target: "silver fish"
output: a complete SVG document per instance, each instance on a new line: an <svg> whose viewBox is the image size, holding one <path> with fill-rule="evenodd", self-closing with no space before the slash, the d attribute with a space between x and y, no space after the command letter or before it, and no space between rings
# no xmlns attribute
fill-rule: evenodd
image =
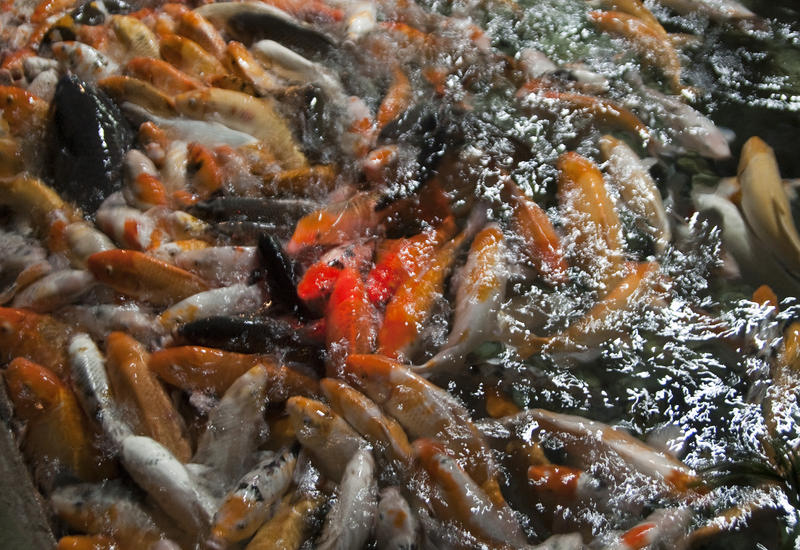
<svg viewBox="0 0 800 550"><path fill-rule="evenodd" d="M355 453L347 465L337 495L337 499L326 517L322 533L316 547L319 550L349 550L363 547L369 539L377 513L378 508L375 463L369 450L361 449Z"/></svg>
<svg viewBox="0 0 800 550"><path fill-rule="evenodd" d="M267 369L262 365L257 365L238 378L227 390L217 405L209 413L206 429L199 439L193 461L211 467L212 481L217 484L219 497L224 495L235 482L247 471L254 452L267 433L267 427L264 416L268 378Z"/></svg>
<svg viewBox="0 0 800 550"><path fill-rule="evenodd" d="M214 499L205 493L186 468L171 452L162 445L149 437L131 435L123 440L121 446L121 461L126 470L138 485L148 493L169 516L175 520L180 527L188 532L196 532L208 527L217 504Z"/></svg>
<svg viewBox="0 0 800 550"><path fill-rule="evenodd" d="M127 437L132 434L131 428L125 424L113 399L105 366L105 360L94 342L87 334L79 333L71 338L68 349L73 384L79 401L87 416L98 420L103 431L110 439L113 444L118 446Z"/></svg>

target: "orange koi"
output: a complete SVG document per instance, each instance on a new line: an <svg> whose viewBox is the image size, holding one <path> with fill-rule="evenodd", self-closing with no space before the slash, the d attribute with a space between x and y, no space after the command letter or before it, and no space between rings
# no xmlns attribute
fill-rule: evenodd
<svg viewBox="0 0 800 550"><path fill-rule="evenodd" d="M159 305L170 305L198 293L209 289L208 284L194 274L140 252L132 250L110 250L96 253L89 257L87 261L88 268L97 280L123 294Z"/></svg>
<svg viewBox="0 0 800 550"><path fill-rule="evenodd" d="M203 87L203 83L163 60L144 57L135 57L128 62L126 70L129 75L147 82L168 95L174 95Z"/></svg>
<svg viewBox="0 0 800 550"><path fill-rule="evenodd" d="M403 465L410 464L412 457L412 449L405 432L399 423L392 418L385 415L373 401L344 382L333 378L326 378L320 381L320 388L334 411L340 415L364 437L372 444L380 456L387 462L396 461Z"/></svg>
<svg viewBox="0 0 800 550"><path fill-rule="evenodd" d="M297 292L299 297L311 307L314 309L319 309L320 304L325 304L330 294L333 290L344 268L334 265L330 265L326 262L318 262L310 266L297 286Z"/></svg>
<svg viewBox="0 0 800 550"><path fill-rule="evenodd" d="M436 249L455 234L456 227L454 218L450 216L435 230L429 230L407 239L402 239L394 243L378 260L375 266L370 272L367 279L367 290L370 300L377 305L386 304L394 295L397 289L406 281L417 276L427 267L428 263L435 253Z"/></svg>
<svg viewBox="0 0 800 550"><path fill-rule="evenodd" d="M272 402L284 401L291 395L315 395L319 393L317 380L284 365L278 365L268 356L242 354L215 349L196 346L183 346L169 348L152 353L148 365L160 378L169 384L187 391L204 391L222 395L239 377L258 364L265 366L270 383L267 392L267 398Z"/></svg>
<svg viewBox="0 0 800 550"><path fill-rule="evenodd" d="M657 67L667 79L669 85L676 93L681 91L684 87L681 83L681 66L680 59L669 38L661 28L629 14L617 11L591 11L588 16L601 30L625 38L637 52L645 65Z"/></svg>
<svg viewBox="0 0 800 550"><path fill-rule="evenodd" d="M59 539L57 545L56 550L117 550L120 548L118 544L113 538L103 535L77 535L73 536L64 536Z"/></svg>
<svg viewBox="0 0 800 550"><path fill-rule="evenodd" d="M533 201L527 198L523 192L509 179L505 184L504 191L504 198L513 208L511 220L513 230L522 240L524 245L522 250L543 278L551 284L556 285L566 283L568 279L568 267L563 249L558 235L544 210Z"/></svg>
<svg viewBox="0 0 800 550"><path fill-rule="evenodd" d="M402 112L408 108L411 102L413 93L409 80L402 70L396 67L393 72L393 80L380 106L376 117L378 131L397 117Z"/></svg>
<svg viewBox="0 0 800 550"><path fill-rule="evenodd" d="M378 225L379 219L375 212L375 207L377 200L374 194L364 192L356 195L344 201L330 205L305 216L299 220L286 249L289 254L296 255L304 249L311 246L335 246L352 240L367 233Z"/></svg>
<svg viewBox="0 0 800 550"><path fill-rule="evenodd" d="M358 272L352 268L345 268L337 279L327 307L326 317L327 371L329 376L339 376L348 355L352 353L371 353L375 342L376 326L376 316L367 297L365 286Z"/></svg>
<svg viewBox="0 0 800 550"><path fill-rule="evenodd" d="M222 59L226 49L226 42L215 27L204 17L195 11L187 11L180 16L175 33L193 41L207 52L218 59Z"/></svg>
<svg viewBox="0 0 800 550"><path fill-rule="evenodd" d="M522 335L515 344L521 357L527 357L546 348L551 350L572 351L588 346L600 346L602 342L619 333L620 315L647 304L658 303L664 293L663 278L659 276L659 265L655 262L634 264L629 273L583 316L560 334L544 338L529 334Z"/></svg>
<svg viewBox="0 0 800 550"><path fill-rule="evenodd" d="M221 396L229 388L234 381L258 363L259 356L249 355L196 346L182 346L169 348L151 353L148 367L167 383L187 391L209 391Z"/></svg>
<svg viewBox="0 0 800 550"><path fill-rule="evenodd" d="M187 462L191 457L191 448L188 441L184 423L169 397L148 366L149 354L141 344L125 333L121 332L112 332L107 338L106 364L109 380L116 399L123 410L136 419L132 424L139 427L135 431L140 435L147 435L162 444L180 461Z"/></svg>
<svg viewBox="0 0 800 550"><path fill-rule="evenodd" d="M22 448L29 460L37 465L37 469L46 472L53 464L60 465L83 481L97 481L114 474L114 467L91 442L97 436L91 432L88 421L71 389L50 370L26 359L19 357L12 361L4 374L10 397L15 407L16 416L28 423Z"/></svg>
<svg viewBox="0 0 800 550"><path fill-rule="evenodd" d="M383 323L378 334L378 353L396 359L407 358L421 331L424 323L430 314L436 299L442 296L444 289L444 283L453 265L458 251L466 237L464 233L443 244L428 261L420 275L405 279L387 305Z"/></svg>
<svg viewBox="0 0 800 550"><path fill-rule="evenodd" d="M223 171L214 154L209 148L197 143L191 143L188 149L188 158L187 173L189 180L200 198L203 199L207 198L217 191L222 187L224 176Z"/></svg>
<svg viewBox="0 0 800 550"><path fill-rule="evenodd" d="M575 261L582 269L591 274L601 289L601 297L615 286L626 274L622 244L621 227L615 206L609 195L601 173L593 162L573 152L568 152L560 156L556 164L560 174L558 185L559 201L566 231L576 248Z"/></svg>
<svg viewBox="0 0 800 550"><path fill-rule="evenodd" d="M226 73L225 69L217 58L210 54L194 41L175 34L167 34L161 38L160 53L163 58L178 69L203 82L209 82L214 77Z"/></svg>
<svg viewBox="0 0 800 550"><path fill-rule="evenodd" d="M63 12L71 8L76 4L76 0L41 0L36 6L31 16L31 23L38 24L44 23L50 16Z"/></svg>
<svg viewBox="0 0 800 550"><path fill-rule="evenodd" d="M69 371L69 360L67 354L67 346L73 331L69 326L48 315L38 314L26 310L9 308L0 308L0 362L5 363L17 357L26 358L47 368L60 377L65 377Z"/></svg>
<svg viewBox="0 0 800 550"><path fill-rule="evenodd" d="M33 129L43 127L47 117L48 109L48 102L21 88L13 86L0 86L0 108L4 120L8 123L12 136L20 136L30 133Z"/></svg>

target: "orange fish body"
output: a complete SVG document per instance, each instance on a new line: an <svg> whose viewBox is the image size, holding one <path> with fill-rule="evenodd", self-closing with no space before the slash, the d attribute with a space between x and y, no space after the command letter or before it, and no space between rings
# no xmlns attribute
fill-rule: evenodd
<svg viewBox="0 0 800 550"><path fill-rule="evenodd" d="M512 227L515 232L523 241L523 252L546 281L556 284L566 283L568 279L567 271L568 267L560 239L547 215L539 205L527 198L524 194L516 185L509 181L506 185L505 192L513 209L512 216Z"/></svg>
<svg viewBox="0 0 800 550"><path fill-rule="evenodd" d="M378 335L378 349L380 354L393 358L407 358L418 338L423 324L430 314L436 299L442 295L445 280L450 271L459 244L454 240L443 245L436 253L427 270L417 277L407 279L399 288L387 306L383 323Z"/></svg>
<svg viewBox="0 0 800 550"><path fill-rule="evenodd" d="M352 268L345 268L339 276L328 303L326 318L326 338L328 354L328 376L336 376L340 371L348 355L352 353L372 353L375 340L376 326L376 316L367 297L365 286L358 272Z"/></svg>
<svg viewBox="0 0 800 550"><path fill-rule="evenodd" d="M186 436L186 427L167 394L148 367L149 355L141 344L125 333L121 332L112 332L107 339L107 369L110 383L116 398L123 410L134 410L140 427L139 433L151 437L166 447L183 463L191 458L191 449Z"/></svg>
<svg viewBox="0 0 800 550"><path fill-rule="evenodd" d="M93 446L92 442L96 435L91 432L88 422L72 390L51 371L24 358L14 359L4 374L10 397L14 404L16 417L27 422L23 448L29 460L45 471L54 463L58 466L63 467L83 481L98 481L114 473L112 464L102 457L102 453Z"/></svg>
<svg viewBox="0 0 800 550"><path fill-rule="evenodd" d="M69 361L66 350L72 332L70 327L48 315L38 314L25 310L9 308L0 308L0 362L6 363L16 357L26 358L47 368L63 379L69 371Z"/></svg>
<svg viewBox="0 0 800 550"><path fill-rule="evenodd" d="M196 275L141 252L130 250L110 250L96 253L88 258L88 268L97 280L123 294L159 305L170 305L198 293L209 289L208 285Z"/></svg>

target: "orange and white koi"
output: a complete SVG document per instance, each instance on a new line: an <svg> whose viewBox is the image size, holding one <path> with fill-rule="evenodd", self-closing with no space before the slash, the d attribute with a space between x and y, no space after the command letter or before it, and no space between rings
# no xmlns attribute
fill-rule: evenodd
<svg viewBox="0 0 800 550"><path fill-rule="evenodd" d="M525 546L525 538L519 525L510 509L497 506L484 491L467 473L455 459L450 456L443 445L430 439L422 438L415 441L413 445L415 456L424 470L430 475L432 485L436 488L429 496L435 514L441 521L455 521L482 542L497 545L509 544L515 547Z"/></svg>
<svg viewBox="0 0 800 550"><path fill-rule="evenodd" d="M534 106L538 102L559 104L577 112L586 114L594 121L600 124L631 133L637 137L650 148L656 147L657 143L650 129L631 111L611 100L570 92L559 91L545 88L540 81L534 80L523 85L517 93L517 97L524 98Z"/></svg>
<svg viewBox="0 0 800 550"><path fill-rule="evenodd" d="M280 505L272 518L263 525L248 544L245 550L270 550L276 548L281 548L287 550L299 550L303 542L310 536L313 523L314 515L324 500L320 498L306 496L293 503L287 497Z"/></svg>
<svg viewBox="0 0 800 550"><path fill-rule="evenodd" d="M623 12L613 11L593 11L588 14L589 19L604 31L625 38L637 52L645 65L657 67L666 78L668 84L674 92L680 92L684 87L681 81L681 63L677 53L668 37L663 33L663 29L636 17Z"/></svg>
<svg viewBox="0 0 800 550"><path fill-rule="evenodd" d="M155 545L168 538L150 513L138 502L132 491L119 482L112 481L99 484L87 483L60 487L51 494L50 501L56 516L73 529L92 534L105 534L112 537L124 548L138 548L154 550Z"/></svg>
<svg viewBox="0 0 800 550"><path fill-rule="evenodd" d="M505 240L502 232L497 224L489 224L477 234L471 246L466 265L462 273L456 297L456 305L451 332L447 341L436 355L420 366L411 369L420 374L429 374L435 372L448 371L465 365L467 355L492 335L496 326L497 314L504 297L508 274Z"/></svg>
<svg viewBox="0 0 800 550"><path fill-rule="evenodd" d="M123 204L124 199L121 193L116 193L111 196L101 205L96 214L96 222L98 227L115 242L123 248L135 250L145 250L160 243L162 236L153 219L136 208L132 208Z"/></svg>
<svg viewBox="0 0 800 550"><path fill-rule="evenodd" d="M406 500L398 487L387 487L380 492L379 497L375 537L379 548L390 550L407 550L417 547L420 530L419 523Z"/></svg>
<svg viewBox="0 0 800 550"><path fill-rule="evenodd" d="M16 308L25 308L40 313L53 311L65 305L71 304L89 291L97 283L89 271L66 269L50 273L32 283L18 293L12 302L12 306Z"/></svg>
<svg viewBox="0 0 800 550"><path fill-rule="evenodd" d="M665 279L660 273L658 264L654 262L634 264L626 276L586 313L563 332L551 337L541 338L531 334L523 336L522 342L516 342L517 350L521 357L526 357L543 349L554 351L574 351L597 346L620 332L624 317L640 308L661 303L668 287Z"/></svg>
<svg viewBox="0 0 800 550"><path fill-rule="evenodd" d="M330 404L331 408L340 415L364 437L373 447L379 458L389 465L395 462L401 467L410 464L412 459L412 451L407 435L399 423L394 419L383 414L381 410L373 401L344 382L333 378L326 378L320 381L320 388Z"/></svg>
<svg viewBox="0 0 800 550"><path fill-rule="evenodd" d="M639 475L655 483L663 494L677 496L689 496L693 494L693 486L699 482L697 474L684 464L671 456L653 449L626 432L601 423L577 416L555 413L541 409L530 409L503 420L506 425L515 427L519 433L532 429L544 430L548 435L556 437L563 442L570 461L576 467L583 469L589 468L599 460L614 460L615 466L607 472L617 482L629 481L631 475ZM532 434L528 433L525 438L530 439Z"/></svg>
<svg viewBox="0 0 800 550"><path fill-rule="evenodd" d="M466 408L446 391L434 385L396 361L377 355L350 355L347 360L344 376L346 381L362 391L384 410L387 414L396 419L412 439L424 437L437 439L443 443L464 468L498 505L505 505L496 478L496 465L486 441L472 421Z"/></svg>
<svg viewBox="0 0 800 550"><path fill-rule="evenodd" d="M653 237L657 252L662 253L671 239L671 230L658 187L634 151L622 141L605 134L599 141L599 147L604 159L607 163L606 169L614 185L619 191L621 197L625 204L637 217L638 225Z"/></svg>
<svg viewBox="0 0 800 550"><path fill-rule="evenodd" d="M163 445L181 462L187 462L191 456L191 450L183 420L163 388L148 367L149 355L143 346L125 332L113 332L107 338L106 365L110 386L113 391L115 399L126 417L134 419L131 423L136 433L149 436Z"/></svg>
<svg viewBox="0 0 800 550"><path fill-rule="evenodd" d="M52 44L52 53L59 61L64 69L77 75L82 81L93 84L100 80L120 73L120 68L118 64L96 49L86 44L75 41L65 41Z"/></svg>
<svg viewBox="0 0 800 550"><path fill-rule="evenodd" d="M642 550L655 547L659 544L669 541L673 545L687 534L692 517L692 513L689 508L681 507L680 508L660 509L649 515L644 522L638 524L621 535L605 547L609 550Z"/></svg>
<svg viewBox="0 0 800 550"><path fill-rule="evenodd" d="M296 462L296 455L289 449L277 456L271 455L261 461L236 484L236 488L226 496L215 516L211 529L212 540L222 543L232 543L251 537L268 519L272 505L282 497L289 487Z"/></svg>
<svg viewBox="0 0 800 550"><path fill-rule="evenodd" d="M374 460L369 449L359 449L348 463L338 490L337 499L327 514L324 526L316 547L322 550L342 550L350 548L361 548L369 539L377 513L377 484Z"/></svg>
<svg viewBox="0 0 800 550"><path fill-rule="evenodd" d="M313 457L315 463L325 476L336 482L340 482L350 460L358 450L367 446L367 442L340 416L332 411L331 408L319 401L298 396L287 399L286 408L297 438Z"/></svg>
<svg viewBox="0 0 800 550"><path fill-rule="evenodd" d="M97 280L123 294L158 305L166 305L176 302L203 291L208 290L208 286L203 280L192 274L175 266L156 259L141 252L130 250L111 250L93 254L88 259L88 268Z"/></svg>
<svg viewBox="0 0 800 550"><path fill-rule="evenodd" d="M281 88L281 84L276 76L265 69L242 43L234 41L230 41L227 45L223 62L230 71L250 84L261 95L276 91Z"/></svg>
<svg viewBox="0 0 800 550"><path fill-rule="evenodd" d="M283 117L279 114L270 99L258 98L234 91L210 88L182 93L175 97L176 107L180 113L191 118L218 122L232 129L252 135L266 144L285 169L294 169L307 166L308 162L298 147Z"/></svg>

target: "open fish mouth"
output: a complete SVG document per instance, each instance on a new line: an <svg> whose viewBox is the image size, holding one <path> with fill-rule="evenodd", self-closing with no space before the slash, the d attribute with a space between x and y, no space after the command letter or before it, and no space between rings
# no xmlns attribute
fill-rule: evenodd
<svg viewBox="0 0 800 550"><path fill-rule="evenodd" d="M800 13L788 2L740 4L737 0L347 0L209 2L23 0L0 11L0 365L5 388L0 487L21 495L20 508L0 512L14 542L27 548L237 549L486 548L795 548L800 538L800 238L796 223L800 97Z"/></svg>

